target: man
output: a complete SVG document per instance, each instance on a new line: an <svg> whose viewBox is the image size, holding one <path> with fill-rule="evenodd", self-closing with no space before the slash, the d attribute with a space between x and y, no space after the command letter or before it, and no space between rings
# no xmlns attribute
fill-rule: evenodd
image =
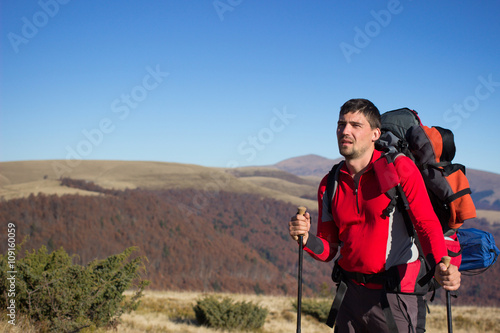
<svg viewBox="0 0 500 333"><path fill-rule="evenodd" d="M340 252L336 265L346 289L336 317L335 332L385 332L394 331L397 325L397 332L416 332L418 296L412 294L420 264L417 247L409 236L401 212L397 211L387 216L383 213L391 200L381 191L373 166L382 153L375 149L375 142L380 138L380 113L373 103L365 99L354 99L346 102L341 108L337 128L338 150L345 160L339 171L337 188L331 202L332 212L328 212L326 200L327 175L321 181L318 191L319 213L317 235L310 234L310 217L309 213L294 216L289 223L289 233L295 240L298 235L303 235L304 250L319 261L331 261ZM435 267L434 277L445 290L457 290L460 285L460 273L455 265L447 267L440 261L447 253L440 223L434 212L419 170L407 156L399 156L394 162L400 183L408 199L410 217L427 260ZM385 283L379 278L397 270L401 289L398 293L388 292Z"/></svg>

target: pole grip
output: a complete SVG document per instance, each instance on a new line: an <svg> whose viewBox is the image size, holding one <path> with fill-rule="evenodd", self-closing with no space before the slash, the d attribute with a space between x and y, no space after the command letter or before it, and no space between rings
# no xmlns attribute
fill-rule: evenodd
<svg viewBox="0 0 500 333"><path fill-rule="evenodd" d="M446 296L447 316L447 323L448 333L453 333L452 317L451 302L451 295L450 291L446 291ZM443 262L448 269L451 261L451 257L447 256L443 256L441 260L442 264Z"/></svg>
<svg viewBox="0 0 500 333"><path fill-rule="evenodd" d="M449 268L451 260L451 257L449 256L443 256L441 260L442 264L443 262L447 268Z"/></svg>
<svg viewBox="0 0 500 333"><path fill-rule="evenodd" d="M297 209L297 215L304 215L307 209L305 206L299 206ZM299 237L297 236L293 236L293 239L297 241L299 240Z"/></svg>

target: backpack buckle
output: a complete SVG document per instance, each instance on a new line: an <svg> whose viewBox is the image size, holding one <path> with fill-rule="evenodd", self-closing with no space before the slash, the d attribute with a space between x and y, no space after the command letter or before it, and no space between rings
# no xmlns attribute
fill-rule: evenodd
<svg viewBox="0 0 500 333"><path fill-rule="evenodd" d="M342 270L338 264L336 261L332 271L332 278L333 282L337 283L341 282L342 278Z"/></svg>

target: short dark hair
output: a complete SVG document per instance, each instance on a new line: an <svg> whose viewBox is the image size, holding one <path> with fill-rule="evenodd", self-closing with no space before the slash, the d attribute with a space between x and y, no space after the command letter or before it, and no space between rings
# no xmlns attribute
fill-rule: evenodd
<svg viewBox="0 0 500 333"><path fill-rule="evenodd" d="M342 106L340 110L340 115L344 115L351 112L361 112L366 118L370 125L372 129L381 128L381 118L380 113L378 109L370 100L364 99L359 98L357 99L351 99L346 102Z"/></svg>

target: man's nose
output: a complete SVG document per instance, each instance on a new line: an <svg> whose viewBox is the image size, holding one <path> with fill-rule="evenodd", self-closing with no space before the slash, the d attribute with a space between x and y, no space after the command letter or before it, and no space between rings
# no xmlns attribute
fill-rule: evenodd
<svg viewBox="0 0 500 333"><path fill-rule="evenodd" d="M343 136L345 135L349 135L351 132L351 128L352 130L351 126L348 125L350 124L347 124L341 127L339 127L339 134Z"/></svg>

